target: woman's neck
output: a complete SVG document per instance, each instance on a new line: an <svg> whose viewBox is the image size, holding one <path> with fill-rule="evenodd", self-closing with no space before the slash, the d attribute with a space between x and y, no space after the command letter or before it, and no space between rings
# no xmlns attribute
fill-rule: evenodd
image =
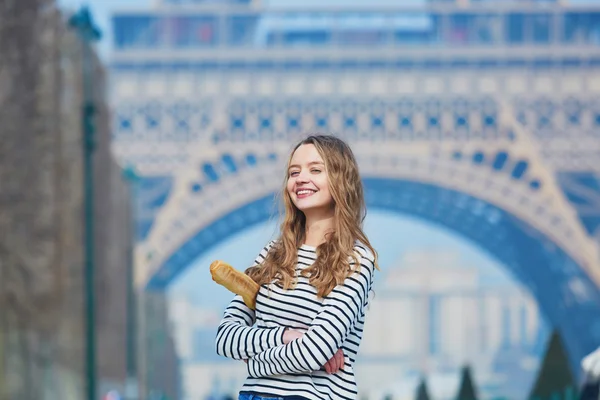
<svg viewBox="0 0 600 400"><path fill-rule="evenodd" d="M327 234L333 231L334 225L334 216L322 216L324 217L312 218L307 218L305 226L305 237L304 244L316 247L325 241L326 235Z"/></svg>

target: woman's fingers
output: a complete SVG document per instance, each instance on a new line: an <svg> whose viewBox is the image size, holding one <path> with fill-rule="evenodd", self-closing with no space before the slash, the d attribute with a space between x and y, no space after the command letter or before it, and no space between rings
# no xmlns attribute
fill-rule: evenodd
<svg viewBox="0 0 600 400"><path fill-rule="evenodd" d="M339 349L332 357L330 360L328 360L324 366L325 369L328 374L336 373L338 370L343 369L344 365L344 355L342 349Z"/></svg>
<svg viewBox="0 0 600 400"><path fill-rule="evenodd" d="M332 359L331 359L327 361L324 367L325 367L326 372L329 374L331 374L332 369L331 365Z"/></svg>
<svg viewBox="0 0 600 400"><path fill-rule="evenodd" d="M344 365L344 355L342 349L340 349L336 352L335 356L338 362L338 368L336 369L343 369Z"/></svg>

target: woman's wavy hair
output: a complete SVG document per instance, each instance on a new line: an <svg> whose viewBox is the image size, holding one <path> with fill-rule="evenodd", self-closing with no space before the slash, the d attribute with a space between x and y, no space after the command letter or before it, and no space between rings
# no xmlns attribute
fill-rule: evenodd
<svg viewBox="0 0 600 400"><path fill-rule="evenodd" d="M325 242L316 248L317 260L309 267L301 272L317 290L318 296L325 297L338 285L354 272L359 270L360 264L354 247L357 240L371 251L375 257L375 264L377 268L377 255L364 232L362 226L366 213L363 188L357 163L351 148L342 140L334 136L317 134L306 137L295 146L288 159L288 168L295 151L302 145L313 144L324 161L329 184L329 189L334 202L334 224L333 231L327 234ZM260 285L275 281L286 289L296 286L295 271L297 264L298 249L305 241L305 216L294 204L287 190L288 170L287 168L282 192L283 202L283 219L280 226L280 237L272 245L262 264L247 269L246 273ZM354 267L351 267L350 259L354 259Z"/></svg>

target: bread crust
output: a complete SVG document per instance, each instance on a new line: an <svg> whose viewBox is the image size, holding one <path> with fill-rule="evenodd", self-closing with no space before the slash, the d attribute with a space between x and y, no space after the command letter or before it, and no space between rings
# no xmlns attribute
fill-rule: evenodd
<svg viewBox="0 0 600 400"><path fill-rule="evenodd" d="M256 297L259 290L260 286L247 275L237 270L225 262L220 260L216 260L211 263L210 268L210 272L213 280L235 294L240 295L243 299L244 303L251 309L254 310L256 305Z"/></svg>

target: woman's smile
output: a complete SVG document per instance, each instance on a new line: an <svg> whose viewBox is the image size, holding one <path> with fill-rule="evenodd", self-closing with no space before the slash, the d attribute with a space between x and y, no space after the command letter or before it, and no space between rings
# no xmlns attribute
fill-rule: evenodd
<svg viewBox="0 0 600 400"><path fill-rule="evenodd" d="M300 199L306 198L311 196L318 191L310 189L309 189L300 189L296 191L296 196Z"/></svg>

